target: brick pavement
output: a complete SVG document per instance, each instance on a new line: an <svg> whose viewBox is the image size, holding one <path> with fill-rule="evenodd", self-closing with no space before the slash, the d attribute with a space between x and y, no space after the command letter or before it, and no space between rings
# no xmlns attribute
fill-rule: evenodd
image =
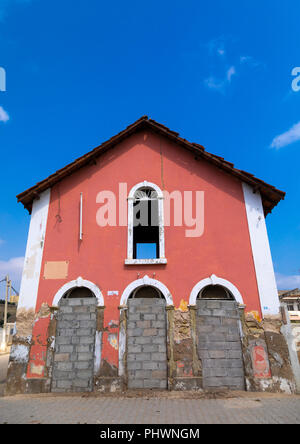
<svg viewBox="0 0 300 444"><path fill-rule="evenodd" d="M23 423L30 424L43 423L52 424L61 423L122 424L151 424L155 425L164 424L248 424L300 424L300 396L294 396L241 393L239 397L227 399L186 399L187 394L183 395L169 393L154 397L94 396L38 395L31 395L0 398L0 423L18 424Z"/></svg>

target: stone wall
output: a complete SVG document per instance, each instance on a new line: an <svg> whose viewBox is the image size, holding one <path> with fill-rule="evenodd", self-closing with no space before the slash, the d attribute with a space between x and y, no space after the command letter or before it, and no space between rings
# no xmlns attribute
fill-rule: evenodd
<svg viewBox="0 0 300 444"><path fill-rule="evenodd" d="M199 358L202 363L203 389L227 389L243 390L245 386L244 381L244 373L242 351L239 323L240 319L238 304L234 301L200 300L197 303L197 333L198 345L197 343Z"/></svg>
<svg viewBox="0 0 300 444"><path fill-rule="evenodd" d="M156 388L167 389L167 334L166 311L166 305L165 300L149 298L138 298L128 300L128 317L127 340L127 366L128 378L127 383L129 389L151 389Z"/></svg>
<svg viewBox="0 0 300 444"><path fill-rule="evenodd" d="M119 367L110 363L106 356L101 355L104 328L105 307L97 307L95 298L61 300L60 307L47 307L36 315L35 319L45 319L49 316L48 332L44 335L47 339L47 364L42 377L28 377L35 362L28 359L35 342L29 337L15 336L10 357L6 394L78 391L121 391L127 389L145 389L194 390L245 389L251 391L263 391L293 393L299 386L299 366L291 328L283 313L273 316L266 316L262 321L256 313L244 313L245 308L232 301L210 300L199 300L194 307L183 304L179 307L167 306L164 299L128 299L128 306L120 306L120 336L116 334L119 351Z"/></svg>
<svg viewBox="0 0 300 444"><path fill-rule="evenodd" d="M55 350L53 362L51 392L81 392L93 390L94 365L94 357L96 326L96 298L75 298L73 299L61 299L60 306L57 316L57 325L55 343Z"/></svg>

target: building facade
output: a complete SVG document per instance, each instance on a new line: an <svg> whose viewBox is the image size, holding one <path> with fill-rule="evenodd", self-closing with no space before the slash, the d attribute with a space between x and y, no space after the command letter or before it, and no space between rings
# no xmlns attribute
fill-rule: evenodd
<svg viewBox="0 0 300 444"><path fill-rule="evenodd" d="M296 384L290 360L288 344L282 331L285 321L280 308L265 221L265 217L284 196L282 192L205 150L202 146L187 142L176 133L147 117L143 117L119 134L18 196L19 200L31 214L31 218L17 314L17 330L11 352L6 393L60 392L71 391L115 391L127 389L234 389L295 391Z"/></svg>

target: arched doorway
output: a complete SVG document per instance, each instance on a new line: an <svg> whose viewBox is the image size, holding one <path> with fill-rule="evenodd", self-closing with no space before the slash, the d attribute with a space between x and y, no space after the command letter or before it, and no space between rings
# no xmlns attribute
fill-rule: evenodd
<svg viewBox="0 0 300 444"><path fill-rule="evenodd" d="M166 306L172 304L172 296L166 287L161 282L145 277L133 282L125 289L121 298L121 306L127 305L127 320L126 349L120 348L120 370L122 373L123 356L126 356L127 378L127 384L129 389L166 389L168 385L167 356L167 319Z"/></svg>
<svg viewBox="0 0 300 444"><path fill-rule="evenodd" d="M88 284L89 288L83 284L88 281L79 280L73 281L73 285L67 284L59 291L55 297L58 308L56 317L57 321L55 341L55 347L53 359L51 392L84 392L93 390L93 379L95 370L96 356L101 353L100 348L97 353L94 346L97 344L96 319L96 308L99 302L99 294L95 295L95 293L91 290L92 286Z"/></svg>
<svg viewBox="0 0 300 444"><path fill-rule="evenodd" d="M243 298L235 286L229 282L215 276L201 281L194 287L191 293L190 300L197 308L197 344L198 356L202 363L203 389L219 389L244 390L245 386L244 368L242 351L239 303Z"/></svg>

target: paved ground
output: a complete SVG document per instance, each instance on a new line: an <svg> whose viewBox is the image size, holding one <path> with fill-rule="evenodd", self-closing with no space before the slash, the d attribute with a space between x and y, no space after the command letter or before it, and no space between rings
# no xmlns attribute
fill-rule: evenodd
<svg viewBox="0 0 300 444"><path fill-rule="evenodd" d="M0 424L35 424L39 423L50 424L66 423L73 424L79 423L104 424L218 424L226 423L259 424L300 424L300 396L295 396L238 392L204 395L187 392L151 392L145 393L130 392L123 396L109 395L51 395L20 395L12 397L3 397L7 366L9 355L0 355ZM207 399L216 397L221 399Z"/></svg>
<svg viewBox="0 0 300 444"><path fill-rule="evenodd" d="M91 396L66 396L44 395L20 396L0 398L0 424L6 423L15 424L34 424L41 423L54 424L58 423L119 424L221 424L237 423L248 424L300 424L300 396L286 396L259 394L249 394L241 393L237 398L225 399L192 399L180 398L181 394L171 392L153 397L141 397Z"/></svg>

